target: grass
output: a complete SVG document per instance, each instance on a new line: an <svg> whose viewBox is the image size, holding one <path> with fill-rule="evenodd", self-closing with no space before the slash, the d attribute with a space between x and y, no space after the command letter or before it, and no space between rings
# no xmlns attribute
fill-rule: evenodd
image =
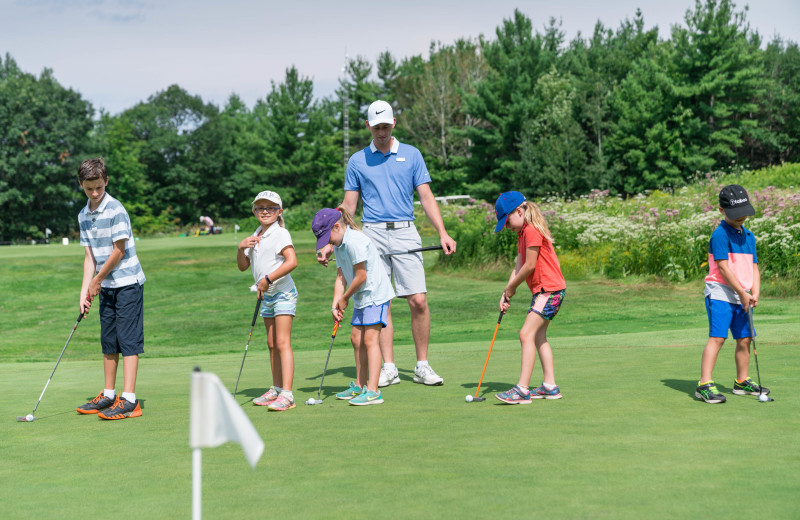
<svg viewBox="0 0 800 520"><path fill-rule="evenodd" d="M204 512L207 518L365 518L370 517L493 518L683 518L691 516L737 516L750 510L765 518L796 518L800 460L794 449L800 439L797 355L799 301L763 299L756 317L762 377L777 401L767 404L729 394L734 373L732 345L724 347L714 373L729 403L711 407L692 398L707 329L700 284L667 285L643 279L570 281L565 306L550 330L558 381L566 398L516 407L499 405L490 395L514 384L519 371L518 329L525 314L521 298L503 320L481 390L487 402L466 404L463 395L474 392L497 317L496 300L503 283L466 273L428 276L433 325L430 361L446 381L443 387L424 387L411 383L413 359L406 306L395 305L397 357L402 383L385 390L386 405L360 408L330 398L354 377L353 356L345 333L337 338L323 389L324 404L275 414L248 403L266 387L267 354L261 329L254 333L237 398L266 443L265 454L253 472L236 444L203 450ZM144 418L109 423L74 413L74 407L97 393L101 375L96 312L81 323L31 424L16 423L13 418L30 412L74 323L82 252L77 246L0 248L0 273L4 281L0 359L0 417L5 417L0 455L1 518L107 518L110 502L125 497L132 506L112 509L114 518L186 518L191 510L191 451L188 445L190 372L195 365L218 374L230 389L235 383L252 312L251 275L235 270L233 236L143 240L137 246L146 272L146 355L142 358L137 394L144 402ZM296 280L302 300L293 336L296 353L296 401L301 403L316 393L329 341L329 303L333 273L314 264L311 243L295 238L300 259Z"/></svg>

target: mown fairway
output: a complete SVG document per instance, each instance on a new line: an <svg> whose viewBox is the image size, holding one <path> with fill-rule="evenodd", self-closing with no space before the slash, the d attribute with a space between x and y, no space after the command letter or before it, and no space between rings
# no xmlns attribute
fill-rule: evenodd
<svg viewBox="0 0 800 520"><path fill-rule="evenodd" d="M481 391L487 402L466 404L463 397L475 389L497 318L496 302L506 276L464 272L460 276L431 274L428 279L433 325L430 359L446 385L430 388L412 384L413 351L405 302L395 301L396 352L402 383L385 390L386 404L358 409L330 397L356 375L346 327L337 338L323 389L325 403L273 414L248 402L268 385L264 328L254 332L237 398L264 439L267 451L253 472L236 444L203 450L205 518L643 518L732 517L751 513L763 518L797 518L800 476L797 354L800 302L763 298L756 315L762 381L772 389L773 404L729 394L735 370L731 345L722 351L714 376L729 400L725 405L706 405L693 397L707 327L700 282L675 286L640 280L569 282L566 304L550 330L558 381L566 398L517 407L500 405L491 395L516 383L519 370L517 331L524 317L523 291L501 326ZM137 394L145 405L143 418L112 422L75 414L74 407L97 393L102 385L96 309L80 325L31 424L16 423L14 418L31 412L75 320L83 254L78 245L0 248L0 393L2 518L188 518L191 512L191 451L188 445L190 372L194 366L216 373L231 390L236 380L255 300L248 290L253 277L236 269L233 235L210 237L143 240L136 244L145 270L146 355L142 357ZM296 353L295 397L299 404L316 393L330 337L329 305L334 271L320 268L313 259L310 233L294 232L300 265L294 274L301 300L293 336Z"/></svg>

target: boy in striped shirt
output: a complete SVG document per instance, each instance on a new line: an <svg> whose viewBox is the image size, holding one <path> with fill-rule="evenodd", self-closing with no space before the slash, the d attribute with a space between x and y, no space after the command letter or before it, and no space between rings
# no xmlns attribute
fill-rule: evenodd
<svg viewBox="0 0 800 520"><path fill-rule="evenodd" d="M85 160L78 169L79 182L88 197L88 204L79 213L80 242L85 248L83 275L79 304L81 313L87 314L98 293L101 299L99 308L104 371L104 389L94 399L76 408L80 414L98 414L100 418L111 420L142 416L142 412L135 391L139 354L143 353L143 287L145 277L136 254L130 219L122 204L106 192L108 177L104 162L101 158ZM116 396L115 385L120 352L123 358L124 391Z"/></svg>

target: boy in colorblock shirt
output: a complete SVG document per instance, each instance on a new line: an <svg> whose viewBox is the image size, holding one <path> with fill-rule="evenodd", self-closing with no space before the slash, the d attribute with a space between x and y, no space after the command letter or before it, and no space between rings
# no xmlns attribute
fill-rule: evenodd
<svg viewBox="0 0 800 520"><path fill-rule="evenodd" d="M760 293L760 281L755 236L742 225L747 218L755 213L745 189L737 185L724 186L719 195L719 210L724 218L712 234L709 243L709 274L705 279L705 301L709 322L709 338L702 355L701 366L701 377L696 390L696 397L708 403L723 403L727 400L718 390L712 379L712 373L720 350L730 331L736 341L735 360L737 373L732 392L737 395L769 393L769 389L760 387L748 377L751 337L755 337L755 331L750 331L749 312L757 305Z"/></svg>

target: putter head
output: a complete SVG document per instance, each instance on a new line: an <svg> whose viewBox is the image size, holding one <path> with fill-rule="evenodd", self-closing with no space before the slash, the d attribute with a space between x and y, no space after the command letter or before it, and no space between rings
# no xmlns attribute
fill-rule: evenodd
<svg viewBox="0 0 800 520"><path fill-rule="evenodd" d="M479 397L473 397L472 403L473 402L481 402L486 400L486 398L481 396L477 396Z"/></svg>
<svg viewBox="0 0 800 520"><path fill-rule="evenodd" d="M32 422L36 420L37 418L35 417L31 417L30 421L27 416L17 416L16 418L17 422Z"/></svg>
<svg viewBox="0 0 800 520"><path fill-rule="evenodd" d="M767 399L763 399L759 398L759 402L773 402L774 400L773 398L769 396L765 396L766 398Z"/></svg>

